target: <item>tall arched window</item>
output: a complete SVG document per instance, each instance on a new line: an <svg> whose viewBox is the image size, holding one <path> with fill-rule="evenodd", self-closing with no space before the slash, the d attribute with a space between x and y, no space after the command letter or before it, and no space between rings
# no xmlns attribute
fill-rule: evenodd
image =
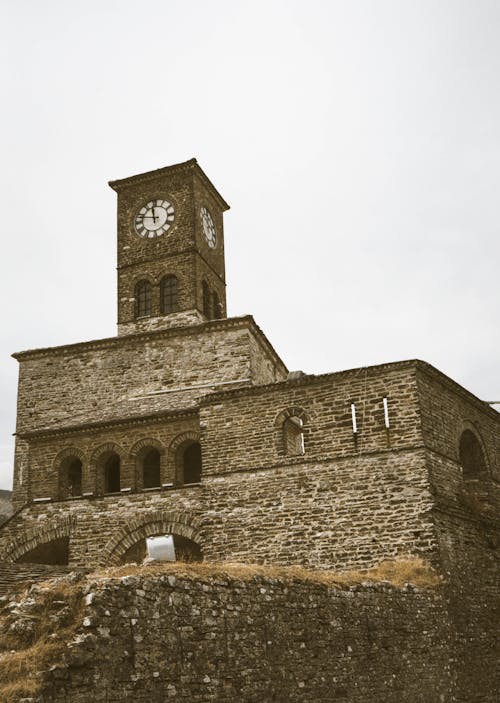
<svg viewBox="0 0 500 703"><path fill-rule="evenodd" d="M198 483L201 481L201 447L199 443L193 443L184 450L183 459L183 478L185 484Z"/></svg>
<svg viewBox="0 0 500 703"><path fill-rule="evenodd" d="M120 482L120 457L114 452L110 452L103 462L104 480L104 493L112 493L119 492L121 487Z"/></svg>
<svg viewBox="0 0 500 703"><path fill-rule="evenodd" d="M161 486L160 458L160 454L159 450L155 448L151 448L144 454L143 463L143 488L153 488Z"/></svg>
<svg viewBox="0 0 500 703"><path fill-rule="evenodd" d="M149 281L143 280L137 283L135 287L135 315L137 318L151 316L152 312L152 287Z"/></svg>
<svg viewBox="0 0 500 703"><path fill-rule="evenodd" d="M217 292L213 292L213 318L216 319L220 319L222 316L222 307L221 305L219 296Z"/></svg>
<svg viewBox="0 0 500 703"><path fill-rule="evenodd" d="M199 483L201 479L202 464L201 447L198 442L187 441L178 448L176 455L177 475L177 479L180 484L186 484Z"/></svg>
<svg viewBox="0 0 500 703"><path fill-rule="evenodd" d="M161 280L160 289L160 309L162 314L166 314L178 311L178 280L176 276L172 275L167 275Z"/></svg>
<svg viewBox="0 0 500 703"><path fill-rule="evenodd" d="M203 313L207 319L211 319L211 313L210 294L209 287L206 281L204 279L202 285L203 307Z"/></svg>
<svg viewBox="0 0 500 703"><path fill-rule="evenodd" d="M487 471L487 467L482 447L476 435L470 430L466 428L460 437L459 450L459 456L462 467L464 479L474 479L484 475Z"/></svg>
<svg viewBox="0 0 500 703"><path fill-rule="evenodd" d="M60 480L60 498L63 499L70 497L79 496L82 494L82 462L78 457L70 456L61 463L59 476Z"/></svg>
<svg viewBox="0 0 500 703"><path fill-rule="evenodd" d="M284 453L288 456L300 455L305 453L303 427L303 419L297 416L291 416L284 421L282 429Z"/></svg>
<svg viewBox="0 0 500 703"><path fill-rule="evenodd" d="M279 453L288 456L297 456L305 454L305 446L304 433L305 427L308 422L308 418L304 410L299 407L291 407L278 414L275 421L275 426L277 429L277 448Z"/></svg>

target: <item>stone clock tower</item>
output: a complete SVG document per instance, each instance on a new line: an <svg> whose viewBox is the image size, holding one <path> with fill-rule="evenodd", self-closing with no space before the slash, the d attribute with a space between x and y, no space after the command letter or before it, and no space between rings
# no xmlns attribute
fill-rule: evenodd
<svg viewBox="0 0 500 703"><path fill-rule="evenodd" d="M118 335L199 323L210 319L226 317L225 271L224 258L223 213L229 207L194 159L186 162L124 179L113 181L108 184L118 193Z"/></svg>

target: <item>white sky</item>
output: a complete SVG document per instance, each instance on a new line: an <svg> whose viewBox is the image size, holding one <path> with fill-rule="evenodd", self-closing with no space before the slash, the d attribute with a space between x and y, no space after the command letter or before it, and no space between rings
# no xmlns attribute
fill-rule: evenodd
<svg viewBox="0 0 500 703"><path fill-rule="evenodd" d="M0 487L10 487L18 364L8 355L18 350L115 335L115 196L106 182L195 157L231 206L225 221L229 315L253 314L289 367L315 373L416 357L429 361L484 399L500 401L498 304L500 152L500 5L499 0L308 0L199 1L147 0L0 0L0 85L3 103L0 115L2 239L0 280L3 314L0 348Z"/></svg>

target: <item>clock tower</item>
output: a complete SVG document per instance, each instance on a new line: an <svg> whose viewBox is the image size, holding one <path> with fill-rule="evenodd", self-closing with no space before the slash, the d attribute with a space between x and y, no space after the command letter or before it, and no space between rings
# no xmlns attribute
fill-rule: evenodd
<svg viewBox="0 0 500 703"><path fill-rule="evenodd" d="M223 214L229 207L197 163L196 158L186 162L108 183L118 193L118 250L117 255L118 287L118 334L122 335L177 326L188 325L226 316Z"/></svg>

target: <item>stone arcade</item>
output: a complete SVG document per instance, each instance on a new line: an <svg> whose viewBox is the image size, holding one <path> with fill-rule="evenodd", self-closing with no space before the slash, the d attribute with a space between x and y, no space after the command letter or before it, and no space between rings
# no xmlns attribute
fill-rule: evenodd
<svg viewBox="0 0 500 703"><path fill-rule="evenodd" d="M4 562L92 567L142 560L147 537L172 534L178 554L185 558L302 565L321 569L366 568L385 558L413 554L425 556L450 580L449 600L471 645L467 653L475 676L489 681L496 656L494 622L499 615L500 417L496 411L426 362L411 360L315 376L290 372L252 317L226 318L223 213L229 207L194 160L110 183L118 195L118 337L14 354L20 365L14 489L15 514L0 530L0 551Z"/></svg>

